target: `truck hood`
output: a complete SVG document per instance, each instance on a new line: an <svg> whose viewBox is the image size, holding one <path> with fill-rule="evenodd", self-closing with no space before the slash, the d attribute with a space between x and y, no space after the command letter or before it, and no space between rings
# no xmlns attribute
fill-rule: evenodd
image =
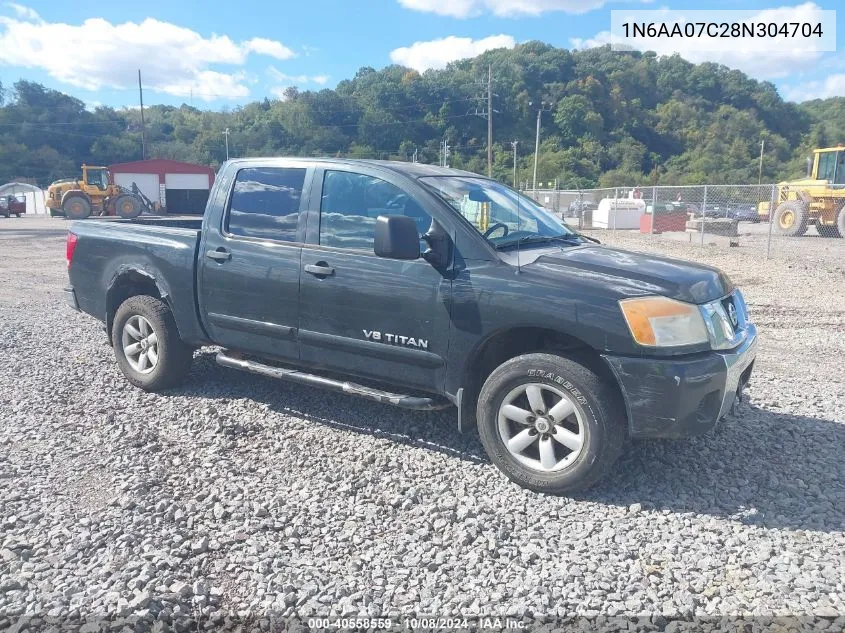
<svg viewBox="0 0 845 633"><path fill-rule="evenodd" d="M524 250L520 259L525 268L544 268L548 272L557 271L571 278L589 278L615 290L622 297L639 296L657 294L690 303L701 304L721 298L733 291L733 284L723 272L716 268L680 260L597 245L587 245L579 247L568 247L545 250L538 257L533 258L534 253ZM526 256L534 261L526 266Z"/></svg>

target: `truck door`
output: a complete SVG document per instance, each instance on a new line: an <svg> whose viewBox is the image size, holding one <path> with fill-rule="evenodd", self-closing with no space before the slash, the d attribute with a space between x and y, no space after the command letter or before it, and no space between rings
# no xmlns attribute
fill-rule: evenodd
<svg viewBox="0 0 845 633"><path fill-rule="evenodd" d="M223 347L285 359L298 359L299 353L296 331L299 317L299 273L304 223L300 213L304 190L309 182L312 171L307 164L285 162L284 166L245 166L237 171L223 210L217 226L207 226L199 255L201 274L199 287L201 312L212 339Z"/></svg>
<svg viewBox="0 0 845 633"><path fill-rule="evenodd" d="M307 243L303 246L299 321L302 361L316 367L428 390L437 390L443 386L449 327L447 304L450 283L425 260L401 261L376 256L373 249L375 220L380 215L408 215L415 219L421 234L428 230L432 217L402 187L402 178L357 165L349 168L341 166L316 171L308 216Z"/></svg>

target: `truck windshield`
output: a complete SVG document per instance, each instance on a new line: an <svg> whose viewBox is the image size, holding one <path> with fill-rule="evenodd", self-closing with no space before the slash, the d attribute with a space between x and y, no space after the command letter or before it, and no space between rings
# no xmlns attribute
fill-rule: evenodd
<svg viewBox="0 0 845 633"><path fill-rule="evenodd" d="M551 242L566 242L579 243L579 237L559 219L529 198L504 185L492 180L467 176L435 176L420 178L421 182L433 190L454 208L496 248L504 248L521 244Z"/></svg>

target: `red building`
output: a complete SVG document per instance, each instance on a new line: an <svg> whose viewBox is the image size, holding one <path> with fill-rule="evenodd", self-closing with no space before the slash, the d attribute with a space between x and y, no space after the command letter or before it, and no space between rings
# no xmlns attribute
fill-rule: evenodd
<svg viewBox="0 0 845 633"><path fill-rule="evenodd" d="M214 170L209 167L165 159L150 159L146 160L115 164L108 167L116 184L129 188L134 182L145 195L158 204L168 213L183 214L203 214L211 186L214 181Z"/></svg>

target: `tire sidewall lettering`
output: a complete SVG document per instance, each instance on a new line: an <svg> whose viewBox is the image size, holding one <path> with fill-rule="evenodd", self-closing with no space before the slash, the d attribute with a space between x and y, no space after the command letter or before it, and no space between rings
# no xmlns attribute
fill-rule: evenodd
<svg viewBox="0 0 845 633"><path fill-rule="evenodd" d="M534 378L540 378L551 381L555 384L563 387L573 395L577 399L578 403L589 408L589 404L586 397L569 381L557 374L540 369L528 369L527 376Z"/></svg>

